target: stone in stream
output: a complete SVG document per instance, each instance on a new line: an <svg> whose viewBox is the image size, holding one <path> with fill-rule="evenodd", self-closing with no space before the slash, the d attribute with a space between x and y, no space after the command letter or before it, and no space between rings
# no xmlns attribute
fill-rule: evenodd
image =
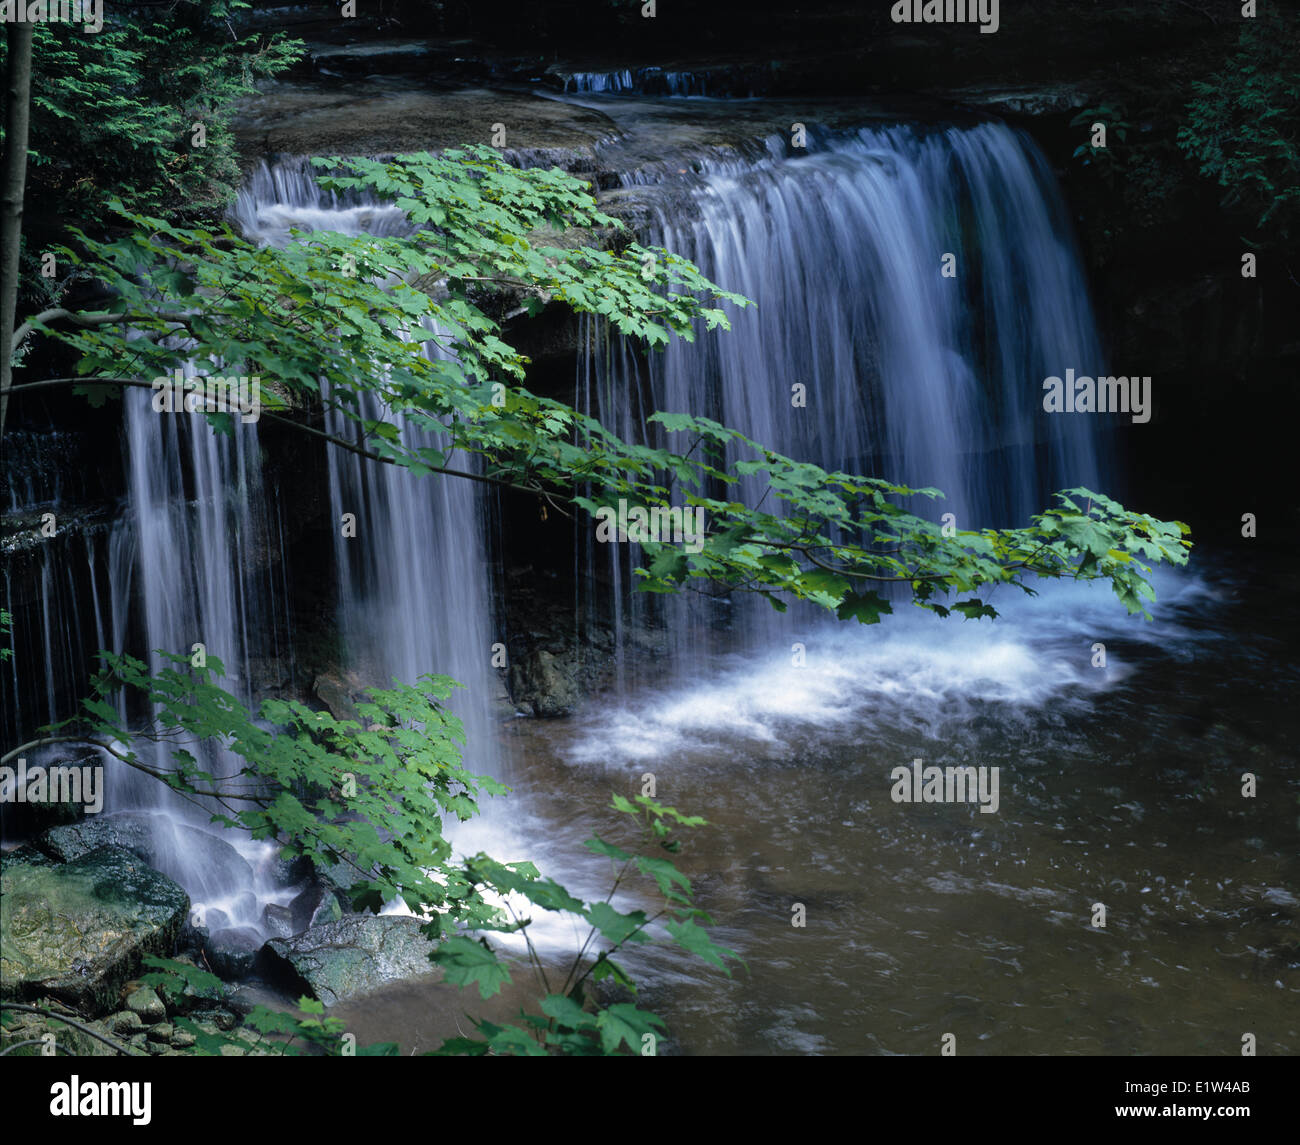
<svg viewBox="0 0 1300 1145"><path fill-rule="evenodd" d="M5 864L0 874L0 998L23 1000L44 996L59 999L85 1014L98 1015L115 1009L121 986L139 970L144 955L171 955L189 907L189 898L179 886L123 848L104 847L62 865Z"/></svg>
<svg viewBox="0 0 1300 1145"><path fill-rule="evenodd" d="M56 861L69 862L104 846L115 846L129 851L151 866L174 877L183 851L186 869L201 871L200 885L187 877L186 881L198 901L219 895L232 887L250 887L255 884L252 867L236 848L215 833L184 823L178 823L168 815L146 812L123 812L114 814L89 817L77 823L50 829L34 841L36 847ZM210 929L216 929L210 922L200 922Z"/></svg>
<svg viewBox="0 0 1300 1145"><path fill-rule="evenodd" d="M162 1022L166 1016L165 1006L154 988L143 985L131 993L125 1000L126 1012L137 1019L135 1024L137 1028L142 1024L146 1025ZM128 1033L134 1031L127 1029Z"/></svg>
<svg viewBox="0 0 1300 1145"><path fill-rule="evenodd" d="M420 932L421 920L409 916L385 915L381 916L354 916L316 927L291 939L272 939L265 947L272 963L279 959L282 971L292 970L321 1002L328 1006L374 989L386 982L432 973L434 968L428 957L435 945Z"/></svg>
<svg viewBox="0 0 1300 1145"><path fill-rule="evenodd" d="M276 857L271 861L270 870L271 877L276 886L284 888L298 886L310 878L314 869L311 859L304 855L285 857Z"/></svg>
<svg viewBox="0 0 1300 1145"><path fill-rule="evenodd" d="M297 895L289 905L291 930L284 937L305 932L313 927L336 921L343 916L335 890L330 886L317 883L309 886Z"/></svg>
<svg viewBox="0 0 1300 1145"><path fill-rule="evenodd" d="M290 907L283 906L272 903L266 905L263 910L262 921L265 928L275 937L288 937L296 932L293 912Z"/></svg>
<svg viewBox="0 0 1300 1145"><path fill-rule="evenodd" d="M228 927L211 934L205 952L208 961L214 973L223 978L230 979L242 978L251 973L264 941L263 936L256 930L250 927Z"/></svg>

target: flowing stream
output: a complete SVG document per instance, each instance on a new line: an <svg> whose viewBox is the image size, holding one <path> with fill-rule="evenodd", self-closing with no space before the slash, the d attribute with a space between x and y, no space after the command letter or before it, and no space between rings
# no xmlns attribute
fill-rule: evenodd
<svg viewBox="0 0 1300 1145"><path fill-rule="evenodd" d="M509 778L515 794L453 837L459 849L533 861L573 889L594 894L605 873L580 847L591 830L613 830L606 793L636 790L652 774L659 798L712 821L682 858L720 938L750 964L729 980L673 954L630 956L686 1052L932 1053L949 1030L966 1053L1227 1053L1245 1030L1297 1050L1293 813L1234 799L1239 772L1286 758L1287 732L1268 725L1295 672L1267 667L1276 633L1240 641L1258 604L1221 561L1160 578L1155 624L1129 619L1105 587L1057 585L1033 599L998 590L998 622L944 621L901 603L880 627L840 626L803 607L780 617L763 601L650 600L631 591L635 550L579 540L575 583L594 575L612 591L578 607L614 617L619 683L569 721L503 720L490 649L496 637L493 507L472 483L419 477L333 450L327 462L342 670L368 685L437 671L459 679L471 768ZM945 502L914 501L916 512L953 514L959 529L1024 523L1058 489L1085 484L1123 498L1105 416L1045 416L1039 389L1044 376L1104 371L1086 286L1051 173L1029 139L1002 124L885 127L818 135L804 152L773 138L758 157L702 160L678 179L641 167L623 180L649 207L646 240L691 258L714 280L757 301L757 312L732 312L733 329L647 360L591 322L577 380L578 403L629 439L659 442L645 418L655 408L708 415L800 460L945 490ZM125 403L126 497L119 519L85 539L73 571L49 557L43 648L15 657L5 687L30 701L13 735L54 714L85 646L183 651L201 640L251 702L259 663L293 663L283 505L264 477L256 426L221 437L186 419L156 416L139 393ZM387 233L401 224L392 210L319 193L301 161L258 167L239 196L233 217L251 239L280 243L292 228ZM203 817L126 778L110 790L111 809L152 809L170 834L169 873L238 926L257 927L269 889L266 850L240 843L254 878L217 880L192 843ZM893 802L890 772L912 763L1001 767L1000 807ZM572 951L577 935L567 923L538 929L548 954ZM57 502L49 483L14 493L23 508ZM636 635L652 628L664 638L657 659L636 652ZM47 665L45 681L15 676L21 661ZM1110 907L1108 928L1089 925L1097 901Z"/></svg>

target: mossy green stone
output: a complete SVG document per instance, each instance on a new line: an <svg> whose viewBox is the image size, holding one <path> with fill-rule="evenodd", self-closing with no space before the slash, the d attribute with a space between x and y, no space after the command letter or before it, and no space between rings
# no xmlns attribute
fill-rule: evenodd
<svg viewBox="0 0 1300 1145"><path fill-rule="evenodd" d="M63 865L6 864L0 875L0 998L24 1000L42 996L58 998L84 1013L103 1014L116 1008L120 987L139 970L145 954L169 955L174 947L189 906L189 898L180 887L124 849L107 846Z"/></svg>

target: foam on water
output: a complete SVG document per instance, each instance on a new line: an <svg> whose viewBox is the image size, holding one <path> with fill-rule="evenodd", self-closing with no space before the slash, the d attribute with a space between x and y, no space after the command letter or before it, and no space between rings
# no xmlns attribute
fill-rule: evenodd
<svg viewBox="0 0 1300 1145"><path fill-rule="evenodd" d="M1001 704L1025 713L1060 704L1078 705L1119 686L1130 672L1121 649L1123 643L1181 643L1214 637L1194 634L1179 622L1179 611L1202 600L1210 590L1199 577L1158 570L1154 577L1159 599L1150 624L1129 616L1105 584L1051 583L1036 597L992 597L1002 615L994 622L944 618L905 604L875 627L850 624L820 627L803 639L803 665L796 667L790 647L761 654L720 657L711 670L671 688L625 696L612 705L592 705L568 755L574 763L624 769L653 761L667 765L697 752L754 749L790 751L826 728L852 728L855 733L903 722L928 728L974 710L976 704ZM1092 644L1109 642L1105 668L1092 668Z"/></svg>

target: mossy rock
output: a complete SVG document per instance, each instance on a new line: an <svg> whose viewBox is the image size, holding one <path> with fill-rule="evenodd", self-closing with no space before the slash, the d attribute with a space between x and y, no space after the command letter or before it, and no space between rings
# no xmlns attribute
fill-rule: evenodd
<svg viewBox="0 0 1300 1145"><path fill-rule="evenodd" d="M116 1008L120 988L140 969L144 955L171 955L189 906L189 898L179 886L121 847L104 847L64 865L7 864L0 874L0 998L23 1000L46 996L58 999L82 1013L105 1014Z"/></svg>
<svg viewBox="0 0 1300 1145"><path fill-rule="evenodd" d="M386 982L433 973L434 968L429 959L434 944L421 933L422 920L407 916L386 915L382 916L355 916L315 927L291 939L273 939L264 947L270 956L282 960L322 1003L329 1005L373 990Z"/></svg>

